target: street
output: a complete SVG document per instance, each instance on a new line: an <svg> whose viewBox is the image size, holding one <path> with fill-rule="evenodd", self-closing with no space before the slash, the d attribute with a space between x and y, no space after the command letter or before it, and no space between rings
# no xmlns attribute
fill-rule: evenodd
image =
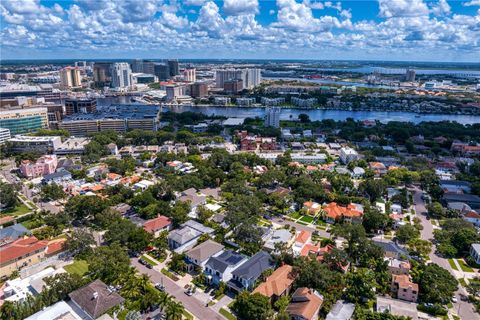
<svg viewBox="0 0 480 320"><path fill-rule="evenodd" d="M159 283L163 280L163 284L165 287L167 293L173 296L184 305L185 309L187 310L198 319L219 320L226 319L221 315L214 311L209 307L207 307L193 296L187 296L184 292L184 288L177 285L174 281L157 271L153 269L149 269L139 263L137 258L131 259L131 264L140 272L148 275L153 283Z"/></svg>
<svg viewBox="0 0 480 320"><path fill-rule="evenodd" d="M425 202L420 196L424 193L418 188L414 188L414 197L416 216L420 218L423 228L421 231L421 239L432 242L432 250L429 256L431 261L436 264L449 271L453 275L455 276L455 274L450 266L447 259L440 257L435 253L436 247L433 241L434 237L433 232L434 228L432 224L423 213L427 211ZM469 303L460 299L460 295L468 296L468 294L464 288L460 287L458 291L454 294L457 298L458 303L453 303L454 309L460 317L462 319L480 319L480 315L475 312L472 304Z"/></svg>

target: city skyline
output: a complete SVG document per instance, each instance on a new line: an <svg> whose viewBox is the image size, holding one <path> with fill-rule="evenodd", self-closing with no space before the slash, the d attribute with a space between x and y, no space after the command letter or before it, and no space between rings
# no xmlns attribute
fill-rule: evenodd
<svg viewBox="0 0 480 320"><path fill-rule="evenodd" d="M208 59L214 57L220 59L268 59L430 61L480 62L478 56L480 33L480 1L450 1L446 0L432 1L410 0L380 1L345 1L337 2L305 0L301 1L288 0L268 1L247 0L205 1L198 0L172 1L151 0L143 1L141 6L136 1L98 1L82 0L56 1L34 0L16 1L2 1L0 8L2 19L2 60L13 59L88 59L99 58L106 59L159 58L176 57L180 59Z"/></svg>

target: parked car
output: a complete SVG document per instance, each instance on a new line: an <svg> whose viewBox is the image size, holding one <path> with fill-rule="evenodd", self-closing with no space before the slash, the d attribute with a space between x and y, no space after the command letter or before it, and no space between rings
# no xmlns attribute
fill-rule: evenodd
<svg viewBox="0 0 480 320"><path fill-rule="evenodd" d="M452 300L453 303L457 303L458 301L457 297L455 295L454 297L453 295Z"/></svg>
<svg viewBox="0 0 480 320"><path fill-rule="evenodd" d="M160 283L156 283L155 286L155 288L163 292L164 290L165 292L165 286Z"/></svg>

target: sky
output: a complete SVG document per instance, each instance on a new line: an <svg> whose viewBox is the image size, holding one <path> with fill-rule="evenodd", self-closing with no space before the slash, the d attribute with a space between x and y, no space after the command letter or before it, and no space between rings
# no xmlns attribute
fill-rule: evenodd
<svg viewBox="0 0 480 320"><path fill-rule="evenodd" d="M480 0L389 0L351 1L287 0L228 0L220 1L185 0L0 0L0 24L1 34L0 59L90 59L129 58L230 59L234 58L253 59L381 60L471 62L480 62Z"/></svg>

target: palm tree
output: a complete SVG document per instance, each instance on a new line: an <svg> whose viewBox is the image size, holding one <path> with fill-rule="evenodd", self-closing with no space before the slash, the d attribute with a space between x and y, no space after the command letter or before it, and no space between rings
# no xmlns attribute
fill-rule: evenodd
<svg viewBox="0 0 480 320"><path fill-rule="evenodd" d="M174 302L173 297L167 293L165 292L161 292L158 298L157 304L158 303L162 309L163 310L170 304Z"/></svg>
<svg viewBox="0 0 480 320"><path fill-rule="evenodd" d="M184 307L181 303L175 302L173 301L167 305L166 312L166 319L169 320L181 320L184 312L185 311Z"/></svg>

